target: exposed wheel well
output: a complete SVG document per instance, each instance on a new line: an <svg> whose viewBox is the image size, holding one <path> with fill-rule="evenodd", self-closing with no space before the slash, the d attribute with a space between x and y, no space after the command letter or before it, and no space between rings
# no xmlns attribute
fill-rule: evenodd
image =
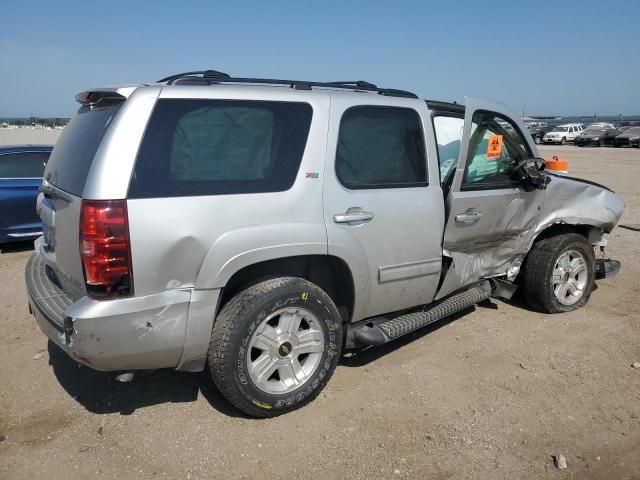
<svg viewBox="0 0 640 480"><path fill-rule="evenodd" d="M521 286L525 266L528 259L529 255L535 244L543 240L560 235L572 233L579 234L589 241L592 245L601 240L603 232L599 229L591 225L583 224L575 224L558 223L551 225L544 230L535 238L520 267L519 273L515 283Z"/></svg>
<svg viewBox="0 0 640 480"><path fill-rule="evenodd" d="M355 297L353 279L349 268L343 260L337 257L326 255L310 255L281 258L265 261L242 268L231 277L224 288L218 309L219 312L224 305L240 291L252 285L270 278L285 276L291 276L303 278L317 285L325 291L334 302L344 322L348 322L353 312Z"/></svg>
<svg viewBox="0 0 640 480"><path fill-rule="evenodd" d="M595 230L595 231L599 232L599 230L592 226L583 224L579 225L575 225L562 223L557 223L548 227L544 230L535 238L534 243L547 238L558 235L570 233L576 233L581 235L590 240L591 232Z"/></svg>

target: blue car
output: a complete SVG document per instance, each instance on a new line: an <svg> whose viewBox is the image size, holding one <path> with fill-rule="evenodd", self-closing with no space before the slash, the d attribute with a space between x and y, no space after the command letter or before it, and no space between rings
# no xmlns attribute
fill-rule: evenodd
<svg viewBox="0 0 640 480"><path fill-rule="evenodd" d="M0 244L10 242L33 239L43 234L41 221L36 212L36 204L38 189L42 182L43 171L52 150L53 146L16 146L12 147L0 147Z"/></svg>

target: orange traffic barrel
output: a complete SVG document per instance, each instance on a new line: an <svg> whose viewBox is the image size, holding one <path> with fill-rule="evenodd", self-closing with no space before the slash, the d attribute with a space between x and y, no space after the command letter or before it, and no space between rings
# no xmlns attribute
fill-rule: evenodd
<svg viewBox="0 0 640 480"><path fill-rule="evenodd" d="M549 170L551 172L561 174L568 174L568 161L564 159L560 159L556 156L552 156L554 157L550 160L546 160L545 165L546 163L546 170Z"/></svg>

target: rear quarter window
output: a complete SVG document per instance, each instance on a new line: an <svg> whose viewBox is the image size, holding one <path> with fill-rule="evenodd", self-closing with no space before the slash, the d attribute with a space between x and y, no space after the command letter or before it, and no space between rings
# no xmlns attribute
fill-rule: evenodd
<svg viewBox="0 0 640 480"><path fill-rule="evenodd" d="M163 99L158 101L150 120L137 158L128 193L128 198L141 198L236 194L284 191L290 188L295 181L306 144L312 116L312 107L305 103L260 101Z"/></svg>

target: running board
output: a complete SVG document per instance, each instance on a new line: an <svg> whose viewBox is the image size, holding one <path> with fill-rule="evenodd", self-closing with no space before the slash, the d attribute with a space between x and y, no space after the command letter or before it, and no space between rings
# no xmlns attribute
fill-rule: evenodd
<svg viewBox="0 0 640 480"><path fill-rule="evenodd" d="M490 297L492 289L489 281L485 281L467 290L452 295L432 306L425 307L420 311L415 311L374 325L370 322L358 328L354 336L358 345L380 345L386 343L472 306Z"/></svg>

